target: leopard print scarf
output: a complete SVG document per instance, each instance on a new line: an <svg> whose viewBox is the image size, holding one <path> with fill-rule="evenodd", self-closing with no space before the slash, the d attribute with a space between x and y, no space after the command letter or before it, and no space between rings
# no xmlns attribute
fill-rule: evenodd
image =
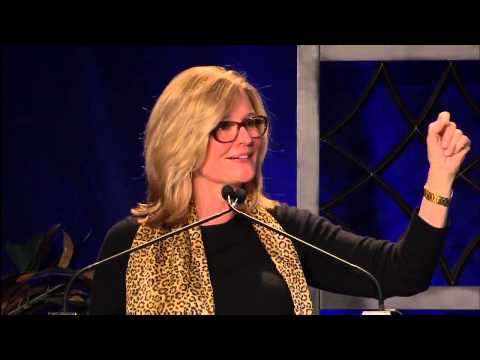
<svg viewBox="0 0 480 360"><path fill-rule="evenodd" d="M155 315L160 314L170 315L189 314L200 315L215 314L215 307L212 287L204 248L199 227L195 227L147 247L131 254L129 259L126 277L127 303L127 314ZM300 315L310 315L313 311L311 296L300 262L298 255L290 239L284 237L260 225L253 224L255 230L277 269L286 282L292 297L295 314ZM144 243L175 229L152 228L143 225L138 228L132 247ZM250 215L278 229L282 229L280 225L266 209L257 206L250 211ZM188 218L188 224L198 220L194 205L192 206Z"/></svg>

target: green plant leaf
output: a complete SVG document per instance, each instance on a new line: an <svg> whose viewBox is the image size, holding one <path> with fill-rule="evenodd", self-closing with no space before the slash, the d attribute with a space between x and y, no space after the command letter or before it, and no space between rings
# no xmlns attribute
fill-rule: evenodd
<svg viewBox="0 0 480 360"><path fill-rule="evenodd" d="M65 285L60 284L52 288L49 288L45 286L34 287L30 289L28 289L28 293L22 297L21 301L18 301L18 299L14 299L17 300L9 306L10 310L7 310L7 314L12 315L20 314L31 308L32 306L37 304L46 302L49 297L53 297L55 293Z"/></svg>
<svg viewBox="0 0 480 360"><path fill-rule="evenodd" d="M61 224L55 224L43 235L41 239L37 244L34 255L31 262L27 268L28 270L32 271L36 271L40 269L40 267L45 266L47 259L49 255L54 235L55 235L59 228L60 228Z"/></svg>
<svg viewBox="0 0 480 360"><path fill-rule="evenodd" d="M63 242L63 251L61 256L58 262L57 266L64 269L68 268L74 252L74 245L72 240L69 234L65 232L64 231Z"/></svg>
<svg viewBox="0 0 480 360"><path fill-rule="evenodd" d="M47 286L37 286L33 287L28 284L23 284L10 298L3 301L2 304L2 314L13 314L17 313L26 309L30 306L31 300L41 294L46 290Z"/></svg>

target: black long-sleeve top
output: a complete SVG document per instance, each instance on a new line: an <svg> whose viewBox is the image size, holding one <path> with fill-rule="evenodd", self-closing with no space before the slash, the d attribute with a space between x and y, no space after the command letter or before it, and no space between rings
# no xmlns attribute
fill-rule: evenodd
<svg viewBox="0 0 480 360"><path fill-rule="evenodd" d="M446 231L431 226L415 214L402 238L396 243L353 234L308 211L282 205L270 211L287 232L307 242L366 269L379 280L385 298L393 296L409 296L427 289L441 253ZM223 224L201 227L202 235L213 289L216 314L293 314L293 304L288 288L259 239L251 223L243 217L236 216L230 221ZM372 282L363 275L343 264L301 243L294 241L307 282L312 287L353 296L377 297L376 289ZM92 291L90 314L126 314L126 294L125 279L128 262L128 255L96 268ZM101 248L99 260L130 248L139 225L133 217L129 217L116 224L109 230Z"/></svg>

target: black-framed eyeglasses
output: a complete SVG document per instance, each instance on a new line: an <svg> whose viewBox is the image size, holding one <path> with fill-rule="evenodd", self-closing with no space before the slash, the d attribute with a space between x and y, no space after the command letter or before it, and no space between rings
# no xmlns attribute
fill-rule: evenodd
<svg viewBox="0 0 480 360"><path fill-rule="evenodd" d="M225 120L220 122L212 131L211 134L218 142L224 143L233 142L237 137L239 133L240 127L244 127L251 138L259 138L263 136L266 132L268 127L268 120L267 116L257 115L247 117L244 122L237 122Z"/></svg>

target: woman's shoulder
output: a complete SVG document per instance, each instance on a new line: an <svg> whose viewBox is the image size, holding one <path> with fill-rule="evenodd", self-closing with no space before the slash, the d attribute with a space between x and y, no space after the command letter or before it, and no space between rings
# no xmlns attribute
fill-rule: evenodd
<svg viewBox="0 0 480 360"><path fill-rule="evenodd" d="M268 211L280 222L284 221L289 222L296 221L302 222L307 220L311 217L316 215L309 211L304 209L300 209L296 207L289 205L285 203L279 203L278 205Z"/></svg>
<svg viewBox="0 0 480 360"><path fill-rule="evenodd" d="M139 225L136 217L128 216L111 226L106 235L100 252L102 257L106 257L125 250L130 248L135 236L138 229L140 225Z"/></svg>
<svg viewBox="0 0 480 360"><path fill-rule="evenodd" d="M107 233L107 237L112 236L116 237L128 235L132 233L136 233L140 225L139 224L136 217L130 216L128 216L114 224L108 231Z"/></svg>
<svg viewBox="0 0 480 360"><path fill-rule="evenodd" d="M302 209L282 203L277 206L270 210L269 210L272 215L282 226L286 231L295 234L300 234L304 236L312 236L316 233L319 233L325 231L331 231L338 230L339 226L330 219L324 216L316 214L308 209Z"/></svg>

